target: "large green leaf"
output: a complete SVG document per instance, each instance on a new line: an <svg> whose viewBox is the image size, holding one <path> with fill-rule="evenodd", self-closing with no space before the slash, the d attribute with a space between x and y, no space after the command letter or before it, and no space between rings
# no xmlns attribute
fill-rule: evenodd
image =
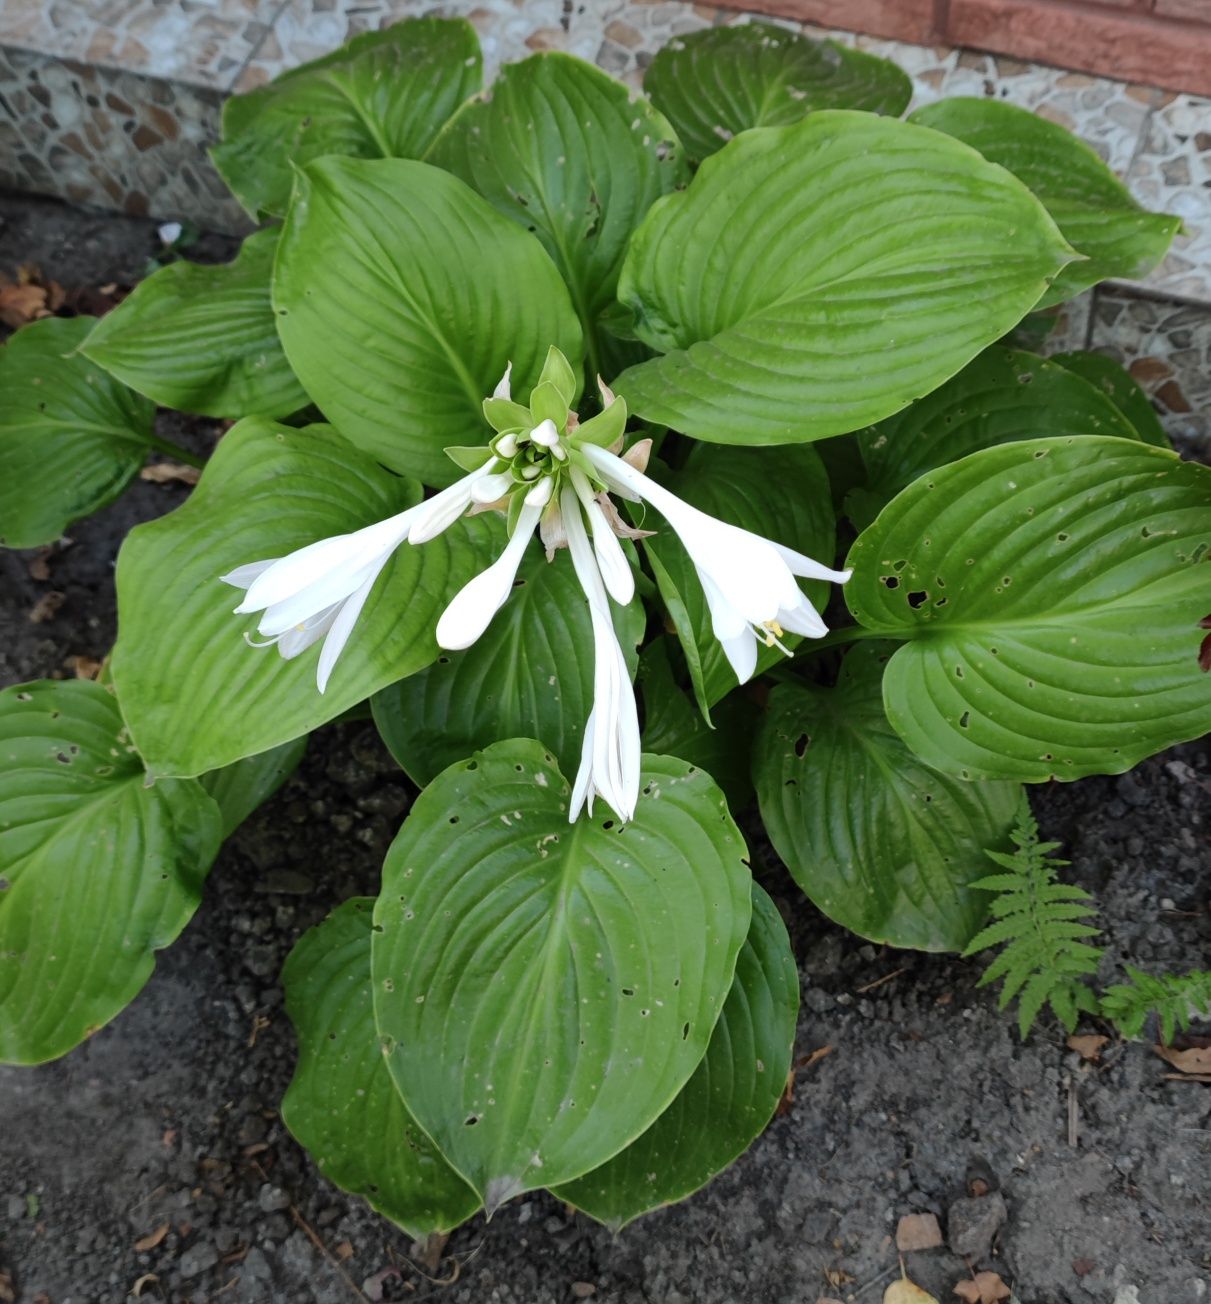
<svg viewBox="0 0 1211 1304"><path fill-rule="evenodd" d="M732 137L749 128L792 125L819 109L856 109L899 116L911 101L912 82L905 72L889 61L827 41L814 41L799 33L765 23L756 23L708 29L675 38L660 48L644 76L645 89L659 109L669 118L691 157L699 161L722 148Z"/></svg>
<svg viewBox="0 0 1211 1304"><path fill-rule="evenodd" d="M734 981L702 1062L670 1106L644 1134L605 1164L573 1182L554 1189L555 1195L617 1231L643 1213L689 1196L744 1152L766 1127L785 1088L792 1055L799 998L798 972L785 927L771 899L754 883L751 925L737 959Z"/></svg>
<svg viewBox="0 0 1211 1304"><path fill-rule="evenodd" d="M1172 446L1157 413L1146 393L1134 379L1118 362L1103 354L1092 351L1079 351L1052 355L1050 360L1075 373L1097 388L1117 406L1145 442L1169 450Z"/></svg>
<svg viewBox="0 0 1211 1304"><path fill-rule="evenodd" d="M233 263L214 266L179 261L162 268L140 284L129 298L98 322L84 343L83 352L115 377L164 406L215 417L284 416L306 405L308 399L289 367L279 342L270 301L270 275L279 235L276 227L248 237Z"/></svg>
<svg viewBox="0 0 1211 1304"><path fill-rule="evenodd" d="M817 453L811 448L744 449L694 446L682 469L665 477L669 489L705 512L831 565L835 549L835 521L827 478ZM692 561L670 526L649 513L643 525L656 533L644 541L659 588L684 650L695 696L704 714L737 685L736 676L712 630L708 606ZM757 674L785 658L775 646L759 649ZM821 582L808 582L804 588L818 608L827 597L827 587ZM794 645L794 637L782 641Z"/></svg>
<svg viewBox="0 0 1211 1304"><path fill-rule="evenodd" d="M1164 255L1181 224L1179 217L1145 211L1095 152L1066 129L1031 112L997 99L950 97L918 109L910 120L961 139L1018 177L1041 199L1071 245L1086 257L1062 270L1038 306L1057 303L1108 277L1131 278L1144 276Z"/></svg>
<svg viewBox="0 0 1211 1304"><path fill-rule="evenodd" d="M342 1189L364 1197L374 1209L417 1238L452 1229L475 1212L480 1203L474 1192L455 1172L409 1114L392 1082L375 1028L371 984L372 898L356 898L346 901L300 939L291 952L281 973L288 1013L299 1040L299 1057L295 1074L282 1101L282 1116L293 1136L312 1153L323 1175Z"/></svg>
<svg viewBox="0 0 1211 1304"><path fill-rule="evenodd" d="M644 713L642 738L644 750L685 760L708 772L725 793L731 810L737 813L747 805L753 793L750 771L754 703L740 690L715 703L709 725L693 701L675 681L670 656L670 639L659 636L644 648L640 661L637 683L642 693Z"/></svg>
<svg viewBox="0 0 1211 1304"><path fill-rule="evenodd" d="M1139 434L1109 396L1065 367L1027 352L992 345L944 385L900 413L856 435L867 471L865 484L846 499L846 515L861 530L895 494L925 472L983 448L1016 440L1061 435L1103 434L1139 439Z"/></svg>
<svg viewBox="0 0 1211 1304"><path fill-rule="evenodd" d="M803 891L826 915L849 930L882 943L925 950L962 950L987 916L988 896L968 887L987 873L986 850L1007 847L1021 790L1017 783L1001 781L967 782L936 772L914 755L886 721L881 688L886 652L861 644L847 654L836 689L786 683L775 687L755 751L754 774L763 821L775 849Z"/></svg>
<svg viewBox="0 0 1211 1304"><path fill-rule="evenodd" d="M259 617L232 615L240 594L218 578L242 564L279 557L315 540L351 531L399 512L418 499L416 483L389 474L325 426L296 430L251 417L226 434L188 502L166 517L134 528L123 545L118 562L119 635L111 665L122 709L149 770L157 774L196 775L256 755L316 728L387 684L428 664L438 655L433 628L446 602L482 563L483 523L464 521L422 547L402 546L386 565L322 696L315 687L319 643L289 662L270 649L249 647L243 635L254 631Z"/></svg>
<svg viewBox="0 0 1211 1304"><path fill-rule="evenodd" d="M31 323L16 333L0 351L0 547L29 548L55 541L71 522L103 507L121 493L145 460L153 439L154 407L76 351L92 329L93 318L49 318Z"/></svg>
<svg viewBox="0 0 1211 1304"><path fill-rule="evenodd" d="M756 444L803 442L842 433L888 416L936 387L1030 311L1056 272L1074 256L1045 210L1020 182L956 140L918 126L859 112L824 110L796 125L745 132L706 161L687 190L657 202L633 238L620 280L619 296L635 313L637 334L666 355L630 368L615 385L637 414L712 442Z"/></svg>
<svg viewBox="0 0 1211 1304"><path fill-rule="evenodd" d="M175 940L196 909L204 879L221 841L219 808L196 781L149 781L109 690L88 681L40 681L0 690L0 1061L34 1064L62 1055L111 1019L138 994L154 969L154 952Z"/></svg>
<svg viewBox="0 0 1211 1304"><path fill-rule="evenodd" d="M511 596L473 646L462 652L442 652L431 666L376 693L372 704L376 725L395 758L420 788L447 766L500 739L527 735L541 740L566 772L576 772L585 725L593 704L594 644L587 603L568 556L560 553L549 564L537 540L529 545ZM624 608L614 607L615 624L624 650L634 664L634 649L644 633L643 606L636 601ZM503 547L503 522L492 536Z"/></svg>
<svg viewBox="0 0 1211 1304"><path fill-rule="evenodd" d="M563 53L544 53L503 68L488 97L468 103L447 125L427 159L461 177L505 215L537 235L566 281L585 334L589 374L612 374L598 337L597 317L612 304L627 240L654 200L686 182L689 172L669 124L644 99L592 65Z"/></svg>
<svg viewBox="0 0 1211 1304"><path fill-rule="evenodd" d="M402 160L366 161L328 157L301 170L277 257L273 293L280 333L289 361L311 397L349 440L394 469L432 484L449 484L460 472L442 449L485 442L493 434L482 416L482 405L512 361L514 397L522 397L538 379L550 346L560 347L576 369L581 365L581 330L562 279L536 238L505 218L460 180L428 164Z"/></svg>
<svg viewBox="0 0 1211 1304"><path fill-rule="evenodd" d="M267 751L244 758L200 777L201 784L218 804L223 820L223 839L227 838L261 805L276 793L297 768L306 749L307 734Z"/></svg>
<svg viewBox="0 0 1211 1304"><path fill-rule="evenodd" d="M1041 781L1124 771L1153 752L1211 730L1211 681L1198 669L1199 621L1207 614L1211 533L1211 470L1142 443L1105 436L1024 441L989 449L932 472L903 491L855 542L847 563L856 569L844 595L862 626L908 642L894 653L884 677L884 698L891 725L925 762L952 775Z"/></svg>
<svg viewBox="0 0 1211 1304"><path fill-rule="evenodd" d="M729 989L752 909L744 846L720 792L705 774L675 759L646 756L637 817L626 826L602 813L568 824L569 787L549 752L531 740L510 740L446 770L421 794L388 854L374 917L373 966L375 1009L391 1072L412 1114L492 1210L512 1196L533 1187L572 1180L605 1161L646 1129L669 1104L701 1061Z"/></svg>
<svg viewBox="0 0 1211 1304"><path fill-rule="evenodd" d="M482 57L475 31L465 19L425 18L407 20L360 36L330 54L284 73L265 87L227 99L223 109L222 142L210 151L215 165L242 205L255 219L285 212L295 169L323 156L420 158L430 146L442 126L466 98L479 90L482 82Z"/></svg>

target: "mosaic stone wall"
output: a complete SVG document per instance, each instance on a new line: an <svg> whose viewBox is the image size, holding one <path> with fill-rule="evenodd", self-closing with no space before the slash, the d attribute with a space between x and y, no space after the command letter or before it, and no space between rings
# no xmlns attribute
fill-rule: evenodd
<svg viewBox="0 0 1211 1304"><path fill-rule="evenodd" d="M465 15L480 33L489 79L500 65L538 50L561 49L591 60L637 87L656 50L670 38L707 27L750 21L751 15L681 0L452 0L436 6L412 0L0 0L0 186L56 194L70 200L240 233L249 225L206 159L225 95L262 85L276 74L331 50L352 36L416 14ZM1073 129L1099 153L1146 206L1179 214L1186 225L1165 262L1139 286L1104 287L1066 307L1051 348L1101 348L1127 361L1178 438L1211 454L1211 254L1211 101L968 50L926 46L805 28L898 62L914 79L914 105L953 95L997 96Z"/></svg>

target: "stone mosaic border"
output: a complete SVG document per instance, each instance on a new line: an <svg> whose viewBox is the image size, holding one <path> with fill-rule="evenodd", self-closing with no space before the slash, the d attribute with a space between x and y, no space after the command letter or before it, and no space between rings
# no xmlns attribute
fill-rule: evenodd
<svg viewBox="0 0 1211 1304"><path fill-rule="evenodd" d="M751 14L678 0L450 0L437 6L413 0L0 0L0 186L166 219L188 219L205 228L242 234L250 224L226 192L206 157L226 94L259 86L280 72L334 48L352 36L416 14L465 15L480 33L489 79L500 65L536 50L561 49L591 60L637 87L655 50L671 37L712 26L751 21ZM1146 206L1180 214L1187 227L1162 265L1138 285L1107 285L1068 308L1052 347L1095 347L1126 358L1180 441L1211 454L1211 100L959 48L919 45L776 20L787 26L891 58L910 72L916 105L950 95L992 96L1020 105L1071 128L1097 150Z"/></svg>

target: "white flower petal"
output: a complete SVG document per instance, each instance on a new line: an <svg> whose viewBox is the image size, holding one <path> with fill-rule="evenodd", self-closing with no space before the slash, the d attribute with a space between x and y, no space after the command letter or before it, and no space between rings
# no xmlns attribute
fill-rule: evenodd
<svg viewBox="0 0 1211 1304"><path fill-rule="evenodd" d="M804 555L770 539L770 543L795 576L812 579L819 579L837 583L846 583L852 575L852 569L838 570L829 568Z"/></svg>
<svg viewBox="0 0 1211 1304"><path fill-rule="evenodd" d="M360 587L345 600L332 622L320 654L317 667L317 687L320 694L324 693L337 660L346 645L374 585L382 569L381 564L367 578Z"/></svg>
<svg viewBox="0 0 1211 1304"><path fill-rule="evenodd" d="M409 531L409 542L415 545L423 544L441 533L456 521L471 503L471 487L478 479L487 474L492 474L498 464L496 459L492 459L482 467L468 474L419 505Z"/></svg>
<svg viewBox="0 0 1211 1304"><path fill-rule="evenodd" d="M495 387L492 398L511 400L511 378L512 362L509 361L503 374L500 380Z"/></svg>
<svg viewBox="0 0 1211 1304"><path fill-rule="evenodd" d="M275 558L267 560L249 563L237 567L227 574L219 577L222 582L246 590L262 574L277 563L280 559Z"/></svg>
<svg viewBox="0 0 1211 1304"><path fill-rule="evenodd" d="M271 640L266 645L276 644L280 656L286 660L293 659L323 637L335 619L340 609L340 604L333 605L316 613L301 624L294 626Z"/></svg>
<svg viewBox="0 0 1211 1304"><path fill-rule="evenodd" d="M546 418L530 432L530 437L533 442L545 447L551 448L559 443L559 435L558 430L552 419Z"/></svg>
<svg viewBox="0 0 1211 1304"><path fill-rule="evenodd" d="M512 477L506 473L495 473L480 477L470 486L470 496L473 501L482 504L486 504L495 502L504 496L513 485Z"/></svg>
<svg viewBox="0 0 1211 1304"><path fill-rule="evenodd" d="M478 639L511 592L514 579L528 543L542 512L541 508L527 505L522 508L513 534L502 553L492 565L474 577L456 594L439 619L436 629L436 639L440 647L452 650L465 649Z"/></svg>

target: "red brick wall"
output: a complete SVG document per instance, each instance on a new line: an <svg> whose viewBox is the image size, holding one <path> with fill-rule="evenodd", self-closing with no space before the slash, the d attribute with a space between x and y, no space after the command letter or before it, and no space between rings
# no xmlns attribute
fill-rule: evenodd
<svg viewBox="0 0 1211 1304"><path fill-rule="evenodd" d="M920 44L947 43L1009 55L1134 82L1211 95L1211 0L728 0L738 7Z"/></svg>

